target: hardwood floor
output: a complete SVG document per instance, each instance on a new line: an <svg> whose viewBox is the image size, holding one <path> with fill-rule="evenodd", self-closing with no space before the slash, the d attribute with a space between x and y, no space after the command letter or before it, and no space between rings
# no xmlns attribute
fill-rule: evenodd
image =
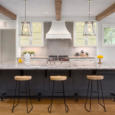
<svg viewBox="0 0 115 115"><path fill-rule="evenodd" d="M33 102L33 107L34 105L33 111L28 115L52 115L50 114L55 115L115 115L115 102L114 102L111 100L105 100L107 111L108 112L104 112L102 107L98 105L96 100L93 100L92 108L92 112L86 112L84 108L84 100L80 100L77 102L75 102L75 101L71 99L67 99L67 102L70 109L69 113L65 113L65 109L63 104L63 100L61 99L56 99L54 102L53 109L52 113L48 113L48 106L50 102L50 100L48 99L43 99L39 102L36 100L32 100ZM12 105L12 101L10 99L6 99L8 100L2 101L0 103L0 115L27 115L26 110L25 100L22 100L18 106L16 108L13 114L11 111Z"/></svg>

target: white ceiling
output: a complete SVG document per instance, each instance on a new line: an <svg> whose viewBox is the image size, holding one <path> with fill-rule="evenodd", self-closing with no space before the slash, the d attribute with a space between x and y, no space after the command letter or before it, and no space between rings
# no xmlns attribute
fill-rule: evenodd
<svg viewBox="0 0 115 115"><path fill-rule="evenodd" d="M114 18L115 20L115 13L111 14L113 15L108 16L108 18Z"/></svg>
<svg viewBox="0 0 115 115"><path fill-rule="evenodd" d="M43 16L54 17L55 15L55 8L54 4L55 0L28 0L28 10L27 14L30 16L35 17ZM70 17L83 16L87 16L88 14L88 0L62 0L62 16ZM24 0L0 0L0 4L11 10L13 12L19 16L24 16ZM93 0L92 2L91 11L92 9L91 14L93 16L95 16L104 10L112 4L115 3L115 0Z"/></svg>

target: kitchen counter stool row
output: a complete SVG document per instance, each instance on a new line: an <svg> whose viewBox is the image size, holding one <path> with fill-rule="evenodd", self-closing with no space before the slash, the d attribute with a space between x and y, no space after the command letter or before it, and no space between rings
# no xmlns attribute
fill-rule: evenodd
<svg viewBox="0 0 115 115"><path fill-rule="evenodd" d="M27 75L25 76L21 75L19 76L15 76L14 79L16 83L15 89L14 93L15 93L13 100L12 112L14 112L15 108L16 108L20 101L20 94L22 93L21 90L21 84L24 84L23 90L24 90L26 91L22 92L26 94L26 107L27 113L30 113L32 111L33 107L33 105L31 99L30 93L31 93L30 89L31 85L30 87L30 82L32 78L32 76L27 76ZM88 86L87 90L86 99L84 105L85 110L89 112L91 111L91 103L93 91L93 82L96 82L97 84L97 92L98 100L98 104L102 106L105 112L106 112L106 106L105 108L104 98L102 84L101 82L104 78L104 76L100 75L87 75L86 77L88 80ZM48 112L51 113L52 111L53 102L54 98L54 92L58 93L62 93L63 95L65 108L65 112L69 112L69 108L66 102L65 90L65 86L64 83L67 79L68 78L67 76L59 75L53 75L51 76L50 77L50 81L51 81L53 85L52 89L51 102L48 108ZM61 83L62 88L62 92L56 92L55 85L55 83ZM88 100L89 98L89 107L87 107ZM102 104L100 100L100 99L102 99ZM29 109L29 104L31 105ZM101 94L101 98L100 96Z"/></svg>

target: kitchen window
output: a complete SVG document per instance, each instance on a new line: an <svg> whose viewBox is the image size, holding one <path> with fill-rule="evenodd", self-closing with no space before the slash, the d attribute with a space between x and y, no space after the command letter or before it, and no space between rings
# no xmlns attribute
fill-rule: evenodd
<svg viewBox="0 0 115 115"><path fill-rule="evenodd" d="M96 36L83 36L84 26L85 22L75 22L74 25L74 41L73 39L74 43L73 43L75 47L88 46L96 46ZM97 24L95 22L94 26L95 24L95 31L96 29Z"/></svg>
<svg viewBox="0 0 115 115"><path fill-rule="evenodd" d="M31 46L43 47L44 45L43 29L43 23L39 22L32 22L31 26L32 24L32 36L28 37L27 35L27 37L23 36L20 37L20 44L22 47Z"/></svg>
<svg viewBox="0 0 115 115"><path fill-rule="evenodd" d="M111 25L113 26L109 25L104 25L103 28L103 42L104 46L115 46L115 26Z"/></svg>

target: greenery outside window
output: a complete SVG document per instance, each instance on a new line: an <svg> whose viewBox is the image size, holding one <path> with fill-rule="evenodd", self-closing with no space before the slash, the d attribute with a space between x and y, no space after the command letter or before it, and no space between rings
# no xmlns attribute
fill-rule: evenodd
<svg viewBox="0 0 115 115"><path fill-rule="evenodd" d="M104 46L115 46L115 24L114 26L108 25L104 25L103 28L103 42Z"/></svg>
<svg viewBox="0 0 115 115"><path fill-rule="evenodd" d="M32 22L31 26L32 24L32 36L20 36L20 46L23 47L32 46L43 47L44 45L44 38L43 33L44 35L43 30L43 23L39 22Z"/></svg>
<svg viewBox="0 0 115 115"><path fill-rule="evenodd" d="M96 46L96 36L83 36L83 34L85 22L75 22L74 25L74 41L73 39L74 45L75 47L88 46ZM95 25L95 31L97 27L96 28L97 24L95 22L94 27Z"/></svg>

